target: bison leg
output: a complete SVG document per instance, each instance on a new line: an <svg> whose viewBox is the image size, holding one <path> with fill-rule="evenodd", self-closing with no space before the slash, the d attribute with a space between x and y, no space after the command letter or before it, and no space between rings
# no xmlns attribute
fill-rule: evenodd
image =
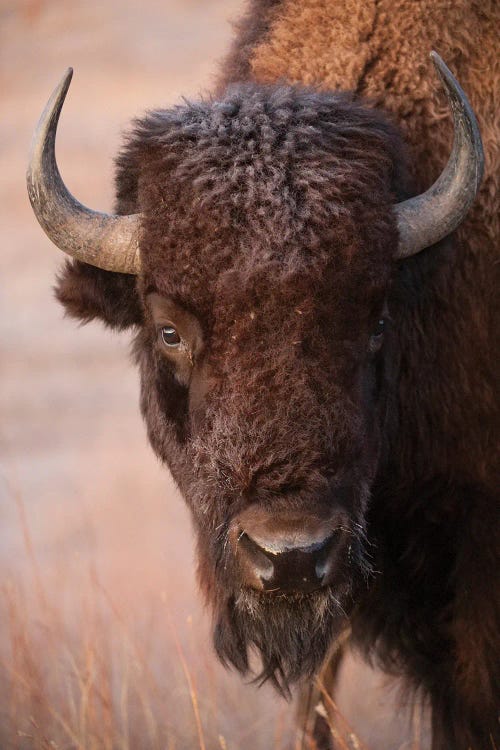
<svg viewBox="0 0 500 750"><path fill-rule="evenodd" d="M315 680L302 687L299 696L297 712L297 723L301 743L300 746L301 750L336 750L339 745L335 744L335 736L338 732L331 714L331 710L332 696L334 692L340 663L349 638L350 633L347 629L337 640L320 673Z"/></svg>
<svg viewBox="0 0 500 750"><path fill-rule="evenodd" d="M302 750L385 750L413 745L421 750L430 750L430 713L420 693L408 692L408 685L404 679L388 675L367 663L353 647L350 639L331 656L317 682L302 691L300 706L299 724Z"/></svg>

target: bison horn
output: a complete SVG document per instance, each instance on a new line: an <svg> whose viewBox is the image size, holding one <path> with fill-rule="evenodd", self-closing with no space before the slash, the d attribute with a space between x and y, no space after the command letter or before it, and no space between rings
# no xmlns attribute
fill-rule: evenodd
<svg viewBox="0 0 500 750"><path fill-rule="evenodd" d="M103 269L122 273L137 274L140 270L139 236L140 215L118 216L93 211L80 204L66 188L60 176L55 157L55 139L58 121L72 76L72 68L68 70L53 93L41 117L34 135L27 177L29 197L37 219L51 240L63 251L80 260ZM454 141L451 156L442 174L426 192L396 205L395 209L400 238L396 258L406 258L435 243L450 233L461 223L477 193L483 173L484 159L480 133L475 116L462 89L439 55L432 51L431 57L443 83L452 109L454 121Z"/></svg>
<svg viewBox="0 0 500 750"><path fill-rule="evenodd" d="M476 118L464 92L439 55L433 51L431 57L443 84L452 110L454 123L454 141L451 155L445 168L434 184L424 193L400 203L395 206L400 239L396 258L403 258L411 256L437 242L452 232L462 222L478 191L482 178L484 166L484 158L481 138Z"/></svg>
<svg viewBox="0 0 500 750"><path fill-rule="evenodd" d="M71 80L73 72L70 67L54 91L41 116L34 135L27 174L28 193L36 217L49 238L62 250L76 259L106 270L138 275L140 268L139 238L140 214L123 216L101 213L88 209L76 200L66 188L60 176L55 157L55 142L58 120Z"/></svg>

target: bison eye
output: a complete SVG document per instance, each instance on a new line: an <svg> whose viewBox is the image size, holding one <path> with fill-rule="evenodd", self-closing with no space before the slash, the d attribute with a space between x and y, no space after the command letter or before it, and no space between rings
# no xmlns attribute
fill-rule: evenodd
<svg viewBox="0 0 500 750"><path fill-rule="evenodd" d="M378 320L377 326L370 337L370 341L369 345L372 352L377 352L380 348L383 341L383 337L385 329L385 320L382 318Z"/></svg>
<svg viewBox="0 0 500 750"><path fill-rule="evenodd" d="M170 326L165 326L161 328L161 337L164 344L169 347L176 347L180 345L181 339L177 331L174 327Z"/></svg>

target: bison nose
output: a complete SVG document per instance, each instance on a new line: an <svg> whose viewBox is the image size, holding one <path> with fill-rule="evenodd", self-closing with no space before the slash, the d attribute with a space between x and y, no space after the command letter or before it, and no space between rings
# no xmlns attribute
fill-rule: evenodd
<svg viewBox="0 0 500 750"><path fill-rule="evenodd" d="M308 593L321 587L324 583L330 568L331 558L334 552L336 534L331 534L320 540L303 540L304 544L291 546L289 541L275 536L271 541L260 537L256 540L244 532L239 535L238 553L246 584L252 587L262 589L267 592L286 593Z"/></svg>

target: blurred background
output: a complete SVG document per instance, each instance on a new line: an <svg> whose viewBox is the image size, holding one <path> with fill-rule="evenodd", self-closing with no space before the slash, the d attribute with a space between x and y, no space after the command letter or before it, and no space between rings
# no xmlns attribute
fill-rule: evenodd
<svg viewBox="0 0 500 750"><path fill-rule="evenodd" d="M52 287L62 256L40 230L29 205L24 179L31 134L48 97L68 65L75 68L74 78L60 121L57 149L62 175L69 189L89 207L109 211L113 201L113 159L130 119L150 108L163 107L210 90L218 64L231 39L230 21L242 14L242 0L0 0L0 206L3 243L0 259L0 743L0 748L165 749L275 750L293 747L293 710L266 687L259 690L224 670L212 654L210 622L194 582L193 545L187 511L166 470L160 467L148 445L138 406L138 378L130 359L128 334L110 334L97 323L82 327L67 319L53 298ZM380 726L364 730L371 747L387 749L387 717L394 713L393 696L385 710L367 700L369 686L381 678L354 669L344 702L367 727L374 712ZM362 748L361 741L351 734L348 747Z"/></svg>

